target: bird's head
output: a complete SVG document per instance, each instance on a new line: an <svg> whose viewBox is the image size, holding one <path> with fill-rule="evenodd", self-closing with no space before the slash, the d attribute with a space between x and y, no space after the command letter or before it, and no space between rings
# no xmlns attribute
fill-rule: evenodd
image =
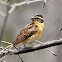
<svg viewBox="0 0 62 62"><path fill-rule="evenodd" d="M44 21L43 16L38 14L36 15L32 17L31 16L32 23L37 22L43 23Z"/></svg>

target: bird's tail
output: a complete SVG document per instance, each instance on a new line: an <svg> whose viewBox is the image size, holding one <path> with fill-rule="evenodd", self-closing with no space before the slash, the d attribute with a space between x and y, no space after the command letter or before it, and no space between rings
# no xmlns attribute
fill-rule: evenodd
<svg viewBox="0 0 62 62"><path fill-rule="evenodd" d="M0 57L0 61L2 61L3 60L5 55L8 53L11 48L13 48L13 44L10 45L10 46L4 54Z"/></svg>

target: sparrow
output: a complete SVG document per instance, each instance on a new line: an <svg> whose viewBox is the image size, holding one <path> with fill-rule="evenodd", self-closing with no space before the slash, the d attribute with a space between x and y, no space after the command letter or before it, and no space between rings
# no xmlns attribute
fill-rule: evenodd
<svg viewBox="0 0 62 62"><path fill-rule="evenodd" d="M31 16L32 23L29 24L24 27L20 32L12 44L8 49L7 51L3 56L7 54L10 49L14 47L18 44L21 43L25 45L26 44L30 44L31 45L41 38L42 33L44 28L44 20L42 15L38 14L34 15L32 18Z"/></svg>

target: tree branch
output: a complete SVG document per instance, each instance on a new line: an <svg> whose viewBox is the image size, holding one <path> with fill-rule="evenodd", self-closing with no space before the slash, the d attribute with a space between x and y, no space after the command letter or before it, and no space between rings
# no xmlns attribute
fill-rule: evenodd
<svg viewBox="0 0 62 62"><path fill-rule="evenodd" d="M16 7L21 6L27 4L33 3L36 2L40 2L44 1L44 3L43 8L44 8L46 1L47 0L38 0L28 1L24 1L19 3L15 3L11 5L11 4L8 3L9 0L7 0L4 2L0 0L0 2L1 4L6 6L10 6L12 8L7 12L10 14L13 12ZM5 14L1 12L0 13L2 16L5 16Z"/></svg>
<svg viewBox="0 0 62 62"><path fill-rule="evenodd" d="M3 37L5 29L8 16L9 12L8 14L8 8L7 6L6 14L3 25L0 36L0 44L1 42L1 41Z"/></svg>
<svg viewBox="0 0 62 62"><path fill-rule="evenodd" d="M55 46L60 45L62 44L62 39L58 39L60 40L54 40L47 42L43 43L43 45L41 46L39 45L38 47L30 48L26 48L28 49L23 48L22 50L11 52L10 51L8 52L16 55L17 54L21 54L30 52L37 51L38 50L47 48Z"/></svg>
<svg viewBox="0 0 62 62"><path fill-rule="evenodd" d="M6 1L4 2L0 0L0 4L7 6L10 4L6 3Z"/></svg>
<svg viewBox="0 0 62 62"><path fill-rule="evenodd" d="M44 1L44 5L43 8L45 6L46 0L34 0L32 1L25 1L18 3L14 3L13 5L9 5L11 6L11 10L10 8L9 13L10 15L14 10L16 7L21 6L26 4L35 3L33 2L37 2L41 1L39 2Z"/></svg>
<svg viewBox="0 0 62 62"><path fill-rule="evenodd" d="M10 50L7 54L15 55L20 54L31 52L43 49L55 46L60 45L62 44L62 39L58 39L60 40L54 40L47 42L43 43L43 45L38 45L33 48L32 47L28 47L17 50ZM0 58L4 55L6 51L1 52L3 53L0 52Z"/></svg>

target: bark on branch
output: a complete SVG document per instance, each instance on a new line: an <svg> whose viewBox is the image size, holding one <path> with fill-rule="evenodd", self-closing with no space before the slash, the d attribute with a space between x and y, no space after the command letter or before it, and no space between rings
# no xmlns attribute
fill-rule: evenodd
<svg viewBox="0 0 62 62"><path fill-rule="evenodd" d="M25 48L27 49L23 48L22 50L14 51L11 52L10 50L9 53L16 54L14 55L21 54L31 52L43 49L55 46L60 45L62 44L62 39L58 39L60 40L54 40L47 42L46 42L42 44L44 45L33 48Z"/></svg>
<svg viewBox="0 0 62 62"><path fill-rule="evenodd" d="M58 39L60 40L53 40L48 42L42 43L44 44L40 46L40 45L33 48L31 47L24 48L16 50L11 50L7 53L10 54L14 55L15 53L15 55L20 54L31 52L43 49L55 46L60 45L62 44L62 39ZM4 56L2 55L4 54L6 53L4 51L1 55L0 53L0 56Z"/></svg>
<svg viewBox="0 0 62 62"><path fill-rule="evenodd" d="M31 47L24 48L16 50L11 50L6 54L16 55L26 53L35 51L47 48L60 45L62 44L62 39L57 39L59 40L54 40L43 43L44 44L40 46L40 45L33 48ZM5 51L1 53L0 51L0 58L4 56L2 55L4 55L6 51Z"/></svg>

